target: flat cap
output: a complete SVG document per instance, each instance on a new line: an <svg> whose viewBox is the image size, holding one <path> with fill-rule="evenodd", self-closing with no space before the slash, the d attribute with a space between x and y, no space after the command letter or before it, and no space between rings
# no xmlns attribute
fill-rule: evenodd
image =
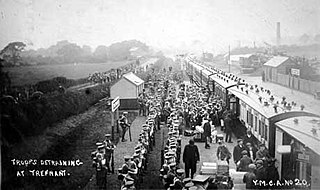
<svg viewBox="0 0 320 190"><path fill-rule="evenodd" d="M130 157L132 156L126 155L124 157L125 160L130 160L132 158Z"/></svg>
<svg viewBox="0 0 320 190"><path fill-rule="evenodd" d="M257 159L256 164L261 164L262 166L263 162L262 160L258 160Z"/></svg>
<svg viewBox="0 0 320 190"><path fill-rule="evenodd" d="M238 139L237 140L238 143L244 140L240 138Z"/></svg>
<svg viewBox="0 0 320 190"><path fill-rule="evenodd" d="M248 154L247 150L244 150L240 153L243 155L247 155Z"/></svg>
<svg viewBox="0 0 320 190"><path fill-rule="evenodd" d="M104 145L100 145L99 147L98 145L98 149L102 149L106 147Z"/></svg>
<svg viewBox="0 0 320 190"><path fill-rule="evenodd" d="M185 170L183 169L179 169L176 171L178 172L176 173L181 175L185 173Z"/></svg>
<svg viewBox="0 0 320 190"><path fill-rule="evenodd" d="M249 167L251 169L256 169L256 165L254 164L249 164L248 168Z"/></svg>

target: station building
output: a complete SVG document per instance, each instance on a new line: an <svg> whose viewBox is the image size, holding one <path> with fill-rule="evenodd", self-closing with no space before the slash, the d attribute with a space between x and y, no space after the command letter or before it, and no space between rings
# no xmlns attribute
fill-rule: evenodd
<svg viewBox="0 0 320 190"><path fill-rule="evenodd" d="M131 72L130 73L124 74L120 80L110 87L110 98L113 99L119 96L120 100L120 109L138 109L139 107L137 100L140 93L142 93L144 88L144 81L137 76Z"/></svg>

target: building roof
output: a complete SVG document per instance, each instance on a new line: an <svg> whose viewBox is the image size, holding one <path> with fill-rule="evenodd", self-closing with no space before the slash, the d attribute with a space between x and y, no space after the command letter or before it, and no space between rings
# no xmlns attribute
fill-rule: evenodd
<svg viewBox="0 0 320 190"><path fill-rule="evenodd" d="M124 78L128 80L130 82L137 86L138 86L144 83L144 81L137 76L131 72L130 73L124 74L123 77Z"/></svg>
<svg viewBox="0 0 320 190"><path fill-rule="evenodd" d="M289 59L289 57L277 56L276 56L272 58L264 64L264 66L277 67L281 65L283 63Z"/></svg>
<svg viewBox="0 0 320 190"><path fill-rule="evenodd" d="M293 106L290 100L291 99L286 99L287 102L291 104L292 107L290 111L285 108L283 104L281 104L282 100L282 98L277 96L273 94L269 94L264 90L263 92L259 86L256 88L255 86L251 91L250 86L250 85L247 87L243 85L242 85L237 88L236 86L230 88L229 91L230 92L239 98L253 109L255 110L267 118L270 118L279 114L289 112L301 111L299 102L295 102L298 104L295 106ZM275 98L272 102L270 99L271 95ZM275 112L274 104L275 105L277 105L277 112ZM268 102L268 106L264 105L264 102ZM257 89L259 89L259 92L256 92ZM245 93L247 89L248 93ZM261 98L261 103L259 99L259 98ZM243 90L240 89L243 88Z"/></svg>
<svg viewBox="0 0 320 190"><path fill-rule="evenodd" d="M299 141L307 147L308 147L317 154L320 155L320 145L319 147L320 141L320 118L318 117L314 117L302 116L300 117L290 118L277 122L276 125L284 131L294 138ZM294 122L294 119L297 119L297 123Z"/></svg>
<svg viewBox="0 0 320 190"><path fill-rule="evenodd" d="M239 61L241 57L242 58L248 58L252 56L254 54L240 54L236 55L230 55L230 60L235 61ZM226 58L228 58L229 54L228 53L223 56Z"/></svg>

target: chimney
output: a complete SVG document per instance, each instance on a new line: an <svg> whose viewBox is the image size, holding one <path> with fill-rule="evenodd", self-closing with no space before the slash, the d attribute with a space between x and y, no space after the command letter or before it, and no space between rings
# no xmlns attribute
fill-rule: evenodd
<svg viewBox="0 0 320 190"><path fill-rule="evenodd" d="M280 27L280 22L277 22L276 38L277 42L277 46L280 46L281 42Z"/></svg>

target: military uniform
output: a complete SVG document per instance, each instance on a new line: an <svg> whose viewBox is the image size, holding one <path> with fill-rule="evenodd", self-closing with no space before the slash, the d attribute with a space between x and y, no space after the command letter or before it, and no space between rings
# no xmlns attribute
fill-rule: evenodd
<svg viewBox="0 0 320 190"><path fill-rule="evenodd" d="M106 187L106 172L107 174L106 167L106 162L104 149L104 145L100 145L98 148L98 151L100 151L96 153L96 157L94 159L94 164L96 171L96 180L97 186L101 189L105 189Z"/></svg>
<svg viewBox="0 0 320 190"><path fill-rule="evenodd" d="M108 172L112 172L111 171L110 163L113 152L116 147L115 146L111 141L110 139L111 135L109 134L107 134L105 135L106 139L104 142L105 149L106 165L106 166L108 170Z"/></svg>
<svg viewBox="0 0 320 190"><path fill-rule="evenodd" d="M128 122L127 116L128 112L124 112L120 119L119 118L119 123L122 129L122 142L126 141L125 136L128 126L129 128L130 126Z"/></svg>

